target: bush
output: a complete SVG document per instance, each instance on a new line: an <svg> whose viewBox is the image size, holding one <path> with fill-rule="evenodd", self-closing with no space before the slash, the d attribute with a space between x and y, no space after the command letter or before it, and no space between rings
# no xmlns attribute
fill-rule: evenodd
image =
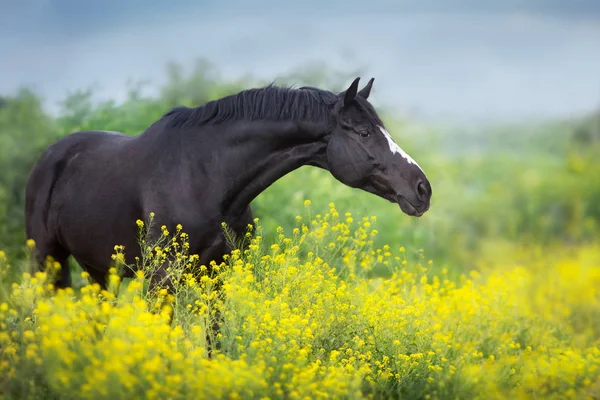
<svg viewBox="0 0 600 400"><path fill-rule="evenodd" d="M234 250L224 263L190 271L198 257L186 253L184 226L171 233L165 231L158 243L143 243L144 255L135 266L122 265L124 249L117 245L110 289L103 291L94 283L78 289L54 290L51 284L52 267L45 273L26 274L11 286L9 298L0 305L0 374L2 395L7 398L132 398L332 398L398 397L419 398L498 398L537 397L552 398L593 396L600 386L600 313L600 253L596 246L554 259L530 255L526 266L502 266L502 261L484 275L475 271L452 278L445 269L433 275L431 265L422 252L387 246L374 247L377 219L338 212L333 204L313 218L298 217L295 229L289 232L279 228L275 244L264 244L260 225L246 248ZM166 259L171 260L171 277L175 283L175 292L147 291L147 277ZM138 271L135 278L122 283L116 270L131 267ZM371 272L379 265L391 272L388 277L371 277Z"/></svg>
<svg viewBox="0 0 600 400"><path fill-rule="evenodd" d="M433 184L432 209L419 220L402 214L397 206L370 194L346 187L337 181L327 172L316 168L304 167L285 176L256 198L252 205L265 226L265 240L272 242L276 236L275 230L278 225L291 230L298 209L306 197L323 207L331 201L353 213L377 215L381 232L375 240L380 247L385 242L415 248L426 248L438 265L462 272L474 266L474 256L486 241L501 239L517 242L565 242L581 244L597 240L600 214L600 188L597 162L598 146L582 145L572 131L577 122L548 121L520 125L479 127L471 131L456 133L451 126L434 127L392 117L391 111L383 109L381 114L398 143L422 165ZM51 116L42 109L41 100L31 91L23 90L12 96L2 96L0 111L0 243L11 258L22 257L20 245L24 240L24 190L29 171L45 146L71 132L84 129L118 130L131 135L139 134L171 107L178 105L195 106L243 89L267 83L250 76L231 81L223 79L211 63L200 59L190 72L175 64L167 66L167 83L160 87L156 96L143 95L143 83L132 84L127 97L120 105L113 101L94 102L91 89L77 91L65 97L59 116ZM278 84L312 85L339 91L354 73L331 70L319 64L301 68L278 80Z"/></svg>

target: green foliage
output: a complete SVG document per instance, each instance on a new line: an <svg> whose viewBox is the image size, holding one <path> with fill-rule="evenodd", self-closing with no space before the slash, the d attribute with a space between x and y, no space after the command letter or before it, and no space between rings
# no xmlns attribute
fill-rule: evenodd
<svg viewBox="0 0 600 400"><path fill-rule="evenodd" d="M124 102L95 102L91 88L68 94L57 118L44 111L39 96L26 89L0 97L0 250L0 280L0 397L104 396L187 397L192 393L213 398L256 397L257 392L277 397L340 397L344 394L411 397L468 398L480 393L500 398L559 396L582 397L597 392L599 359L598 242L600 213L600 135L597 115L578 120L481 127L464 132L448 127L437 128L396 120L385 111L382 118L402 148L418 160L432 182L433 194L431 210L419 219L404 215L397 205L339 183L326 171L306 166L283 177L254 200L253 209L261 224L247 252L234 251L212 276L201 266L199 280L182 272L196 258L177 250L170 274L182 278L173 297L159 291L156 299L142 297L146 276L138 274L114 297L121 278L111 273L109 292L85 284L86 274L74 274L75 288L54 292L47 274L20 274L31 261L23 252L25 183L31 168L46 145L75 130L94 129L139 134L174 105L195 106L246 88L269 83L249 76L233 81L222 78L211 64L201 59L187 75L176 63L167 66L167 82L155 96L142 95L143 82L132 85ZM280 84L312 85L340 91L353 75L316 65L304 67L276 81ZM163 263L176 246L161 244L146 251L140 262L150 269ZM222 351L209 361L206 350L217 339ZM206 336L218 316L223 335ZM124 260L121 247L116 247L115 263ZM225 296L213 290L218 281Z"/></svg>
<svg viewBox="0 0 600 400"><path fill-rule="evenodd" d="M594 144L595 116L573 121L546 121L539 123L482 127L463 132L447 127L422 126L393 118L383 109L382 114L390 131L402 148L418 160L432 182L433 196L431 210L419 219L408 217L395 205L369 194L341 185L328 172L316 168L304 167L289 174L270 187L253 202L254 211L265 227L265 240L273 240L277 225L290 230L304 199L311 199L315 205L323 206L332 201L353 213L375 215L380 219L378 241L417 250L422 248L441 265L470 267L470 256L490 240L526 241L549 243L553 241L585 242L597 238L600 209L600 173L597 158L600 145ZM62 136L77 130L96 129L120 131L132 135L139 134L174 105L196 106L241 90L271 82L248 76L235 80L224 79L209 61L199 60L187 74L178 64L167 64L166 82L154 96L144 94L144 82L131 83L125 101L94 101L92 88L83 89L65 96L59 117L54 118L42 109L41 99L32 92L24 89L13 96L2 96L0 103L0 244L12 257L20 255L20 245L24 240L24 188L29 171L44 147ZM276 80L277 84L309 85L341 90L358 71L337 71L320 64L302 67Z"/></svg>
<svg viewBox="0 0 600 400"><path fill-rule="evenodd" d="M22 89L13 97L3 97L0 108L0 247L12 250L21 245L25 239L23 220L24 220L24 188L30 170L40 153L49 141L55 140L59 138L56 122L42 110L41 99L28 89Z"/></svg>

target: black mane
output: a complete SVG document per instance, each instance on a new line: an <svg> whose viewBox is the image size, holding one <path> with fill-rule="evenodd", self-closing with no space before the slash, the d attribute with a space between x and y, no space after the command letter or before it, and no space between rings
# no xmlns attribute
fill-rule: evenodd
<svg viewBox="0 0 600 400"><path fill-rule="evenodd" d="M166 121L168 127L198 126L210 123L219 123L229 121L276 120L296 120L320 122L326 120L333 105L338 99L337 95L332 92L310 87L292 88L269 85L262 88L255 88L244 90L238 93L208 102L202 106L191 108L183 106L173 108L161 118Z"/></svg>

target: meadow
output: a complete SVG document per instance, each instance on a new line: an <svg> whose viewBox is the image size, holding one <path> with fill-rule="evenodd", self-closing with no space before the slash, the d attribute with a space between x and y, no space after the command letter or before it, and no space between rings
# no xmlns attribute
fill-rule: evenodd
<svg viewBox="0 0 600 400"><path fill-rule="evenodd" d="M0 397L9 399L44 398L441 398L600 398L600 164L600 125L598 115L585 115L569 120L528 121L524 123L463 128L422 123L399 117L384 108L380 112L398 144L416 159L426 172L433 186L432 209L419 219L404 215L396 205L342 185L325 171L305 166L278 181L252 202L258 226L246 251L234 250L224 264L201 267L186 249L185 225L150 244L144 235L152 217L138 223L144 256L138 265L122 265L124 251L116 242L110 289L102 292L73 262L74 289L55 290L51 283L57 267L50 263L45 272L29 272L34 244L23 235L24 185L31 166L47 143L77 129L105 129L137 134L175 104L195 105L263 82L251 77L227 82L204 60L187 74L174 64L168 68L168 81L157 96L145 96L135 85L124 102L94 102L90 89L67 95L58 117L43 110L39 97L28 89L0 99ZM311 68L300 70L280 81L340 89L353 74ZM147 278L164 258L172 259L171 272L178 282L175 293L147 293ZM119 269L135 268L136 278L120 282Z"/></svg>

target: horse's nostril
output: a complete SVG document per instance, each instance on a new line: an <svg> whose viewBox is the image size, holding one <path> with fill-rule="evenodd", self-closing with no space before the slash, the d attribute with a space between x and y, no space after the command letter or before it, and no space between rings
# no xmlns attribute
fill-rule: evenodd
<svg viewBox="0 0 600 400"><path fill-rule="evenodd" d="M420 181L417 186L417 192L419 197L421 198L425 198L428 194L427 188L423 181Z"/></svg>

